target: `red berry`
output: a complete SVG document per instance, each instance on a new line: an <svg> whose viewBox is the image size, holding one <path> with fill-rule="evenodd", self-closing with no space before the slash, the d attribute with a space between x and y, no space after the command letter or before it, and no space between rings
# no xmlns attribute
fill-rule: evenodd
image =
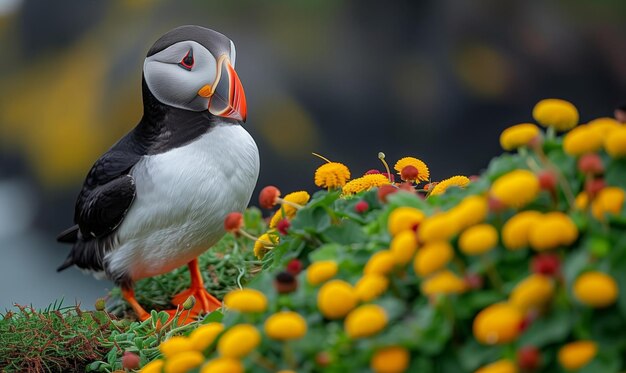
<svg viewBox="0 0 626 373"><path fill-rule="evenodd" d="M606 185L604 181L604 179L592 179L585 182L585 192L593 199Z"/></svg>
<svg viewBox="0 0 626 373"><path fill-rule="evenodd" d="M478 289L482 288L483 284L483 280L481 276L475 273L466 273L464 277L464 281L467 287L471 289Z"/></svg>
<svg viewBox="0 0 626 373"><path fill-rule="evenodd" d="M134 353L126 351L124 353L122 357L122 364L123 368L130 370L134 369L138 369L140 364L140 359L138 355Z"/></svg>
<svg viewBox="0 0 626 373"><path fill-rule="evenodd" d="M586 154L580 157L578 161L578 168L582 173L595 175L604 173L604 168L601 157L598 154L592 153L590 154Z"/></svg>
<svg viewBox="0 0 626 373"><path fill-rule="evenodd" d="M381 202L386 203L387 201L387 196L391 194L395 193L399 190L395 186L388 184L384 185L383 185L378 188L378 197Z"/></svg>
<svg viewBox="0 0 626 373"><path fill-rule="evenodd" d="M302 262L297 259L293 259L288 262L287 266L286 271L290 273L294 276L296 276L302 271L303 267Z"/></svg>
<svg viewBox="0 0 626 373"><path fill-rule="evenodd" d="M224 221L224 226L227 232L236 233L240 230L243 225L243 214L239 212L230 212L226 217Z"/></svg>
<svg viewBox="0 0 626 373"><path fill-rule="evenodd" d="M274 285L278 293L283 294L291 293L297 289L298 285L297 279L295 278L293 274L287 271L282 271L277 274L275 278Z"/></svg>
<svg viewBox="0 0 626 373"><path fill-rule="evenodd" d="M274 186L267 186L262 189L259 195L259 204L262 208L269 209L276 205L277 201L281 194L280 190Z"/></svg>
<svg viewBox="0 0 626 373"><path fill-rule="evenodd" d="M555 276L559 274L560 270L560 260L558 256L554 254L540 254L532 258L531 264L531 268L532 272L548 276Z"/></svg>
<svg viewBox="0 0 626 373"><path fill-rule="evenodd" d="M366 212L369 208L369 204L366 201L362 200L358 202L357 202L354 207L356 212L361 214Z"/></svg>
<svg viewBox="0 0 626 373"><path fill-rule="evenodd" d="M331 362L331 358L329 354L330 353L324 352L326 351L321 351L320 353L319 351L315 357L315 361L319 366L324 367L328 366Z"/></svg>
<svg viewBox="0 0 626 373"><path fill-rule="evenodd" d="M488 196L488 206L490 211L493 212L497 213L501 212L506 209L506 205L503 202L492 196Z"/></svg>
<svg viewBox="0 0 626 373"><path fill-rule="evenodd" d="M372 169L365 172L365 175L376 174L381 174L380 170Z"/></svg>
<svg viewBox="0 0 626 373"><path fill-rule="evenodd" d="M291 224L288 219L283 219L279 221L276 226L277 231L283 235L287 235L288 233L288 229L290 228Z"/></svg>
<svg viewBox="0 0 626 373"><path fill-rule="evenodd" d="M524 331L532 324L537 317L537 314L532 312L528 312L525 316L520 323L519 328L519 330L523 332Z"/></svg>
<svg viewBox="0 0 626 373"><path fill-rule="evenodd" d="M479 180L480 180L480 176L478 175L473 175L469 176L470 183L471 182L475 182Z"/></svg>
<svg viewBox="0 0 626 373"><path fill-rule="evenodd" d="M517 350L517 361L518 365L522 370L527 371L534 371L538 369L541 362L541 358L539 350L534 346L525 346Z"/></svg>
<svg viewBox="0 0 626 373"><path fill-rule="evenodd" d="M415 181L418 177L419 172L417 168L416 167L411 165L406 165L401 171L401 179L404 181L408 181L410 182Z"/></svg>
<svg viewBox="0 0 626 373"><path fill-rule="evenodd" d="M556 189L557 183L557 178L554 172L547 170L543 170L537 175L539 180L540 188L544 190L553 191Z"/></svg>

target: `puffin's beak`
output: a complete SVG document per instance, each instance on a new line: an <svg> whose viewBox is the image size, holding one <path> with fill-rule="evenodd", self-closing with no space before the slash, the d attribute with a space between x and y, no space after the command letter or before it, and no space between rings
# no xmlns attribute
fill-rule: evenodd
<svg viewBox="0 0 626 373"><path fill-rule="evenodd" d="M217 77L213 85L205 85L198 91L198 95L209 98L208 110L213 115L240 120L245 122L247 114L247 105L244 90L239 78L228 57L224 55L218 61L218 72Z"/></svg>

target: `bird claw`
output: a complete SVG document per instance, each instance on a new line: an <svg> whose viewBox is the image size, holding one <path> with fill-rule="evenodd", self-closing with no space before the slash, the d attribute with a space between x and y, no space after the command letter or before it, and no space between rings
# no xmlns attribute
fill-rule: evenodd
<svg viewBox="0 0 626 373"><path fill-rule="evenodd" d="M195 303L189 312L196 317L201 313L210 313L222 307L222 303L208 292L204 287L192 287L175 295L172 299L172 304L182 307L184 302L192 295L196 299Z"/></svg>

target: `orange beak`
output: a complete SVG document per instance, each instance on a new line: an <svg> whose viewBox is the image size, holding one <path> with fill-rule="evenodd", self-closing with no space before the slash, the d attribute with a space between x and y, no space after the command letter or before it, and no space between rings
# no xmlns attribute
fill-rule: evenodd
<svg viewBox="0 0 626 373"><path fill-rule="evenodd" d="M245 122L247 115L247 106L244 89L238 76L231 64L227 56L222 56L218 61L218 72L216 80L213 85L205 85L198 91L198 95L210 98L208 105L208 109L210 113L217 116L229 118Z"/></svg>

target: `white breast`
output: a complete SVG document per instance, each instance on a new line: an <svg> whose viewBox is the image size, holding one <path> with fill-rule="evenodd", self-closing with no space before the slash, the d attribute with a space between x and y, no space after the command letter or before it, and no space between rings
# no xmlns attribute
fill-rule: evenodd
<svg viewBox="0 0 626 373"><path fill-rule="evenodd" d="M228 212L245 210L256 183L259 171L259 156L255 142L245 129L238 125L220 124L198 139L187 145L161 154L146 156L133 168L132 173L136 183L136 198L118 230L117 239L120 245L105 258L110 268L126 269L134 280L167 272L187 263L217 242L224 234L223 221Z"/></svg>

